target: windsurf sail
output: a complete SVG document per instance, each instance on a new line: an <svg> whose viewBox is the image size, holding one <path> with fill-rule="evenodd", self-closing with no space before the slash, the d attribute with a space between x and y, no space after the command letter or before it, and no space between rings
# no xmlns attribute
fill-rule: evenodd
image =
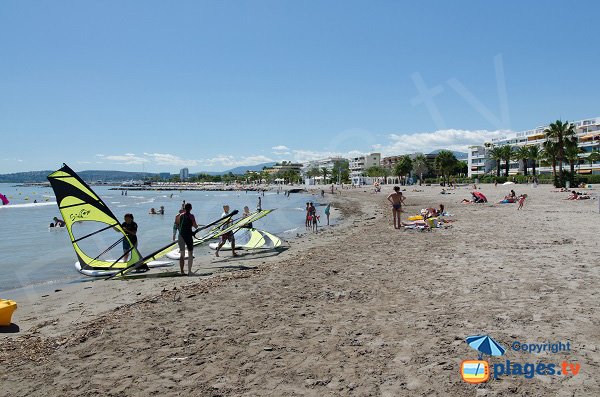
<svg viewBox="0 0 600 397"><path fill-rule="evenodd" d="M122 270L117 273L113 275L108 277L107 280L111 279L120 275L124 275L128 272L132 271L146 263L166 255L168 253L179 243L176 241L171 243L170 243L141 259L137 262L129 265ZM235 215L239 212L236 210L231 213L217 220L194 231L194 236L200 231L210 228L216 225L221 225Z"/></svg>
<svg viewBox="0 0 600 397"><path fill-rule="evenodd" d="M241 232L239 236L236 237L236 249L252 250L257 249L272 249L280 247L283 241L278 237L265 231L252 228L245 231L246 232ZM230 250L232 245L228 242L226 242L221 249L226 250ZM208 245L212 249L216 249L219 244L215 242Z"/></svg>
<svg viewBox="0 0 600 397"><path fill-rule="evenodd" d="M9 201L6 196L0 193L0 200L2 203L2 205L8 205L9 203Z"/></svg>
<svg viewBox="0 0 600 397"><path fill-rule="evenodd" d="M93 270L108 270L125 268L139 262L142 258L138 250L131 242L115 216L99 196L70 168L64 163L62 168L54 172L47 177L54 191L59 209L65 222L74 249L82 269ZM129 249L124 251L121 246L124 240L128 243ZM122 260L127 255L128 261Z"/></svg>
<svg viewBox="0 0 600 397"><path fill-rule="evenodd" d="M248 224L256 221L271 213L271 212L275 210L258 210L255 212L250 214L249 216L239 219L223 229L217 231L210 236L206 236L203 242L210 239L217 238L221 236L230 232L236 232Z"/></svg>

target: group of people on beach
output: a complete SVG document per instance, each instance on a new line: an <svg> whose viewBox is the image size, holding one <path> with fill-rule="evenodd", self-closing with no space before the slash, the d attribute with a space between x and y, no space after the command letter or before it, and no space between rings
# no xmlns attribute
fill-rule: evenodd
<svg viewBox="0 0 600 397"><path fill-rule="evenodd" d="M515 191L511 189L509 194L505 196L502 200L501 200L496 204L506 204L519 202L518 210L522 209L526 198L528 197L527 194L522 194L518 196L517 195Z"/></svg>
<svg viewBox="0 0 600 397"><path fill-rule="evenodd" d="M313 202L306 202L306 209L305 226L307 230L311 230L316 233L318 230L318 225L320 221L320 217L317 213L316 207ZM324 209L324 213L326 216L327 226L331 225L330 224L330 218L331 204L327 204L326 208Z"/></svg>
<svg viewBox="0 0 600 397"><path fill-rule="evenodd" d="M188 275L192 274L194 244L193 243L193 236L200 229L193 214L191 214L192 204L183 202L182 208L176 216L174 221L172 238L174 242L178 233L177 239L180 253L180 257L179 261L181 274L185 275L184 269L186 248L188 255ZM237 257L235 241L235 235L234 231L229 231L220 235L220 240L216 249L215 256L219 258L219 252L228 241L231 244L232 256ZM221 230L227 229L233 222L230 216L230 206L225 203L221 217L224 221L220 225ZM249 206L245 206L242 218L250 216ZM248 223L243 227L248 228L252 228L252 223ZM194 232L192 228L196 229Z"/></svg>

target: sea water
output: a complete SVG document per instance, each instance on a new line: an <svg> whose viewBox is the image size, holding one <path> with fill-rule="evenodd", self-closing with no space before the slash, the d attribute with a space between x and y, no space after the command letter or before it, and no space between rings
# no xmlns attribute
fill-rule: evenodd
<svg viewBox="0 0 600 397"><path fill-rule="evenodd" d="M0 192L9 198L11 204L4 206L0 205L0 292L4 292L2 297L25 287L56 285L85 278L75 270L74 264L77 260L66 228L48 228L54 217L61 218L52 189L48 187L33 186L21 187L11 184L0 184ZM141 191L129 190L126 196L119 190L113 190L107 186L92 186L93 190L99 195L121 222L125 213L132 213L138 226L138 248L143 256L171 242L174 219L184 200L191 203L198 224L207 224L221 217L223 204L229 204L232 211L238 209L242 214L244 206L248 206L251 212L255 210L260 196L263 209L277 209L269 215L254 223L254 227L271 232L285 240L292 238L300 231L304 231L305 205L306 201L318 201L315 197L299 194L284 195L269 191L263 196L256 192L233 191L229 192L199 191ZM150 208L158 209L164 205L166 215L149 215ZM207 246L202 246L198 257L200 261L208 251Z"/></svg>

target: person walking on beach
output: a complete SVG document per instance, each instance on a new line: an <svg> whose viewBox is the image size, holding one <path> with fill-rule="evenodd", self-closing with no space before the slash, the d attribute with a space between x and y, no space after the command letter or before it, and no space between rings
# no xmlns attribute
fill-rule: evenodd
<svg viewBox="0 0 600 397"><path fill-rule="evenodd" d="M259 195L258 199L257 210L261 211L262 209L262 201L260 195Z"/></svg>
<svg viewBox="0 0 600 397"><path fill-rule="evenodd" d="M188 252L188 276L192 275L193 255L193 234L192 227L198 228L194 215L191 213L192 207L192 203L186 203L184 207L184 211L176 216L175 223L179 232L178 242L180 253L179 261L181 274L185 276L184 267L186 247Z"/></svg>
<svg viewBox="0 0 600 397"><path fill-rule="evenodd" d="M523 195L519 196L518 201L519 205L517 209L520 210L523 208L526 197L527 199L527 194L521 194Z"/></svg>
<svg viewBox="0 0 600 397"><path fill-rule="evenodd" d="M331 204L329 203L326 207L324 211L325 214L327 219L327 226L331 225L330 224L330 210Z"/></svg>
<svg viewBox="0 0 600 397"><path fill-rule="evenodd" d="M228 240L231 243L232 255L235 257L239 255L235 251L235 238L233 230L221 235L221 240L217 247L215 254L216 257L219 257L219 251ZM223 205L223 211L224 211L221 215L222 218L228 216L230 208L228 205ZM222 230L228 228L232 223L231 217L222 225Z"/></svg>
<svg viewBox="0 0 600 397"><path fill-rule="evenodd" d="M392 210L394 226L395 229L401 229L401 217L402 207L405 199L400 191L400 186L396 186L392 189L394 189L395 193L390 194L387 199L392 205Z"/></svg>

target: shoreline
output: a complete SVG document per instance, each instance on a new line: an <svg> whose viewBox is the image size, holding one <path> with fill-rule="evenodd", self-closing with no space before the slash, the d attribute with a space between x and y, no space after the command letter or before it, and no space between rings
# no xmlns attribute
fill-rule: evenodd
<svg viewBox="0 0 600 397"><path fill-rule="evenodd" d="M38 305L38 314L62 306L66 310L27 322L32 326L19 336L4 336L0 357L12 370L0 376L6 388L0 395L153 395L349 395L470 395L482 389L486 394L597 395L600 391L593 369L600 360L596 325L600 320L592 298L600 281L600 266L596 264L595 235L599 204L593 200L579 202L562 200L566 195L519 184L512 187L529 195L522 212L513 205L460 205L460 199L468 197L469 189L458 188L449 195L439 195L440 187L408 187L405 218L423 208L442 202L454 216L451 228L429 231L393 230L385 194L370 194L367 189L348 190L334 199L345 223L315 235L307 234L278 256L247 263L247 270L231 272L234 261L223 262L225 272L211 278L183 278L107 283L67 295L54 296ZM487 333L506 347L513 341L570 340L573 352L549 356L506 355L513 363L531 360L571 360L582 364L579 376L538 378L506 377L475 388L461 381L458 369L460 361L477 357L464 341L467 335ZM491 203L502 197L511 187L481 187ZM90 299L108 304L100 311ZM41 358L39 364L27 358ZM570 225L579 225L575 233Z"/></svg>
<svg viewBox="0 0 600 397"><path fill-rule="evenodd" d="M11 299L15 300L19 306L18 310L13 316L13 321L20 317L25 321L19 321L20 330L19 334L8 334L8 336L19 336L31 329L37 329L38 317L45 314L55 317L68 314L68 308L61 307L64 296L76 295L72 299L84 298L86 294L81 292L88 289L101 290L100 297L95 297L90 301L99 305L94 309L86 311L87 316L99 314L106 310L111 310L117 307L119 302L129 304L133 303L143 295L151 293L153 287L162 288L167 285L180 286L192 285L200 279L207 280L228 273L242 272L257 269L243 264L235 265L236 261L251 262L258 262L251 266L259 266L272 261L276 258L284 258L289 255L288 250L293 246L298 245L303 246L305 241L334 229L343 228L347 222L340 210L333 203L339 196L326 195L332 199L332 207L331 226L320 226L319 233L301 229L302 225L298 226L299 231L282 240L286 246L276 250L268 250L240 251L242 258L235 259L230 257L229 251L223 251L220 258L214 258L214 251L203 252L194 262L194 277L186 277L170 274L179 271L179 262L174 260L174 266L154 270L147 274L132 275L131 280L112 280L104 285L104 277L87 277L76 272L73 265L74 279L52 280L37 284L28 285L11 290L6 290L1 293L6 297L6 292L11 292ZM124 291L120 284L116 289L109 285L113 283L118 284L124 283L133 284L135 292L133 296L127 291L124 299L118 299L116 305L111 302L104 303L100 302ZM62 332L64 328L49 329L48 336L56 331ZM217 262L223 262L223 268L215 267ZM49 307L53 308L49 314L45 310ZM66 317L67 322L73 318ZM144 285L151 284L151 288Z"/></svg>

